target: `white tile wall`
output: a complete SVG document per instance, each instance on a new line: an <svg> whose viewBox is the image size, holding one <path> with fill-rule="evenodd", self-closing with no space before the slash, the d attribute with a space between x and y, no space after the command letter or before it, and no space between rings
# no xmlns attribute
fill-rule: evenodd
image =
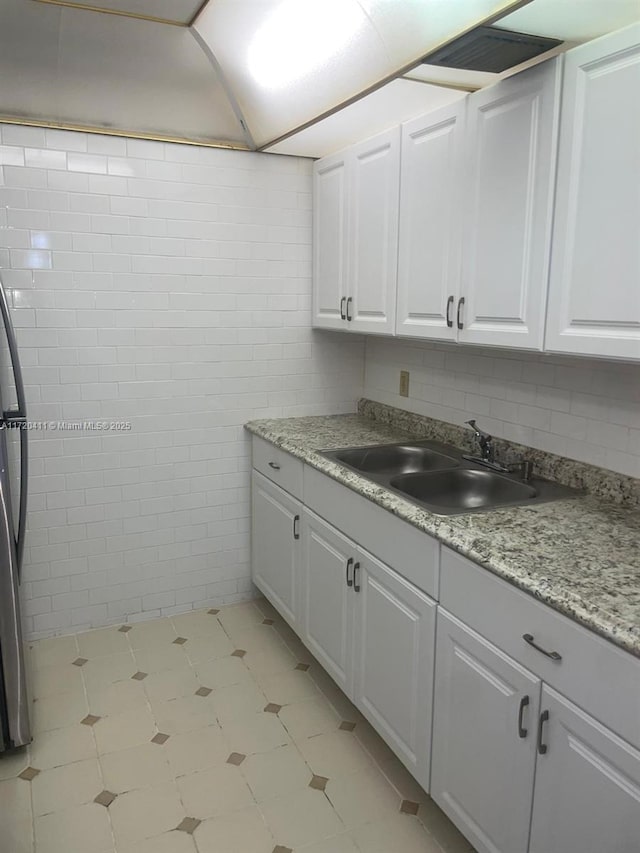
<svg viewBox="0 0 640 853"><path fill-rule="evenodd" d="M640 366L595 360L428 343L368 338L366 345L365 374L365 397L458 425L475 416L483 428L497 436L640 478ZM409 399L398 396L399 372L402 368L410 371Z"/></svg>
<svg viewBox="0 0 640 853"><path fill-rule="evenodd" d="M351 411L362 392L363 341L338 335L314 334L310 329L311 163L298 159L4 125L0 127L0 271L12 300L32 421L130 421L129 432L48 430L32 431L29 527L22 592L29 636L36 637L232 601L250 595L248 556L248 442L241 425L251 418Z"/></svg>

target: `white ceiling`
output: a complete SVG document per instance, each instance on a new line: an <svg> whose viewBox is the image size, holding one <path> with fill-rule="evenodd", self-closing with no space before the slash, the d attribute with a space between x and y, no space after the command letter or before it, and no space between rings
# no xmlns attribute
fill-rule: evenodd
<svg viewBox="0 0 640 853"><path fill-rule="evenodd" d="M516 2L504 0L209 0L190 27L202 0L74 0L70 6L35 0L0 0L0 116L166 137L253 147L272 145L271 151L318 156L462 96L457 90L418 83L416 79L474 87L487 85L494 77L419 65L406 71L426 53L497 12L515 8ZM525 6L501 18L498 25L578 43L640 20L640 0L525 0ZM83 5L108 9L115 15L77 7ZM173 24L144 20L130 15L161 18ZM411 79L388 81L404 70Z"/></svg>

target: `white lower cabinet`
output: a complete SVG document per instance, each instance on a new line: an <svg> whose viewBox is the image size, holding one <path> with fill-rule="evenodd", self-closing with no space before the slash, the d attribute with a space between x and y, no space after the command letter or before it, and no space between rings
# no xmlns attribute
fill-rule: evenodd
<svg viewBox="0 0 640 853"><path fill-rule="evenodd" d="M375 558L359 550L354 580L356 606L354 652L354 703L390 746L424 788L429 789L431 718L436 612L436 603Z"/></svg>
<svg viewBox="0 0 640 853"><path fill-rule="evenodd" d="M441 608L438 613L431 789L431 796L481 853L527 853L536 757L535 742L541 684L540 680ZM544 853L569 853L563 849L548 848Z"/></svg>
<svg viewBox="0 0 640 853"><path fill-rule="evenodd" d="M640 849L640 753L559 694L544 685L541 706L544 717L540 732L541 751L537 761L530 848L531 853L637 853Z"/></svg>
<svg viewBox="0 0 640 853"><path fill-rule="evenodd" d="M299 608L298 602L300 577L300 528L302 504L258 472L254 470L252 477L252 580L273 604L292 627L297 628Z"/></svg>

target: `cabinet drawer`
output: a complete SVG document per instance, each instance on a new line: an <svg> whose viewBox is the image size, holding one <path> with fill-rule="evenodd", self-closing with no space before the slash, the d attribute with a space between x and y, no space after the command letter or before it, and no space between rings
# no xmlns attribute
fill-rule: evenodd
<svg viewBox="0 0 640 853"><path fill-rule="evenodd" d="M588 630L448 548L443 547L441 558L440 603L461 620L619 735L635 746L640 746L640 660ZM560 655L560 660L554 660L527 643L523 637L527 633L537 645L548 652L553 651Z"/></svg>
<svg viewBox="0 0 640 853"><path fill-rule="evenodd" d="M306 465L304 479L304 504L320 516L338 528L369 552L380 559L407 580L434 599L438 597L439 551L438 541L324 474Z"/></svg>
<svg viewBox="0 0 640 853"><path fill-rule="evenodd" d="M252 440L253 467L295 497L302 500L303 484L303 465L302 461L272 444L258 437L254 436Z"/></svg>

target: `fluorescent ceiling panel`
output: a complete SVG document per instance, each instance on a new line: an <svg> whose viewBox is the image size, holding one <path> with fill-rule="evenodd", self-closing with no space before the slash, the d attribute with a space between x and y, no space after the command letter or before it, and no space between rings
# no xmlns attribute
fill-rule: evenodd
<svg viewBox="0 0 640 853"><path fill-rule="evenodd" d="M324 0L211 0L193 26L220 63L258 146L276 139L372 87L437 46L492 15L514 7L516 3L493 0Z"/></svg>
<svg viewBox="0 0 640 853"><path fill-rule="evenodd" d="M465 97L465 92L400 79L391 82L365 97L268 150L275 153L314 157L321 157L374 135L409 119L432 111Z"/></svg>
<svg viewBox="0 0 640 853"><path fill-rule="evenodd" d="M501 19L497 25L505 28L523 32L558 38L572 42L584 42L622 28L640 20L640 0L535 0L530 4Z"/></svg>
<svg viewBox="0 0 640 853"><path fill-rule="evenodd" d="M219 141L244 144L244 134L222 86L205 54L189 29L22 0L2 0L2 25L0 32L0 114L54 122L205 141Z"/></svg>
<svg viewBox="0 0 640 853"><path fill-rule="evenodd" d="M62 4L70 2L77 6L104 9L125 14L156 18L187 25L192 21L202 4L202 0L59 0ZM39 0L39 2L57 2L57 0Z"/></svg>
<svg viewBox="0 0 640 853"><path fill-rule="evenodd" d="M421 64L407 73L405 78L437 83L441 85L446 85L467 87L472 90L481 88L490 85L500 79L500 75L491 73L472 71L461 69L447 68L425 64Z"/></svg>

